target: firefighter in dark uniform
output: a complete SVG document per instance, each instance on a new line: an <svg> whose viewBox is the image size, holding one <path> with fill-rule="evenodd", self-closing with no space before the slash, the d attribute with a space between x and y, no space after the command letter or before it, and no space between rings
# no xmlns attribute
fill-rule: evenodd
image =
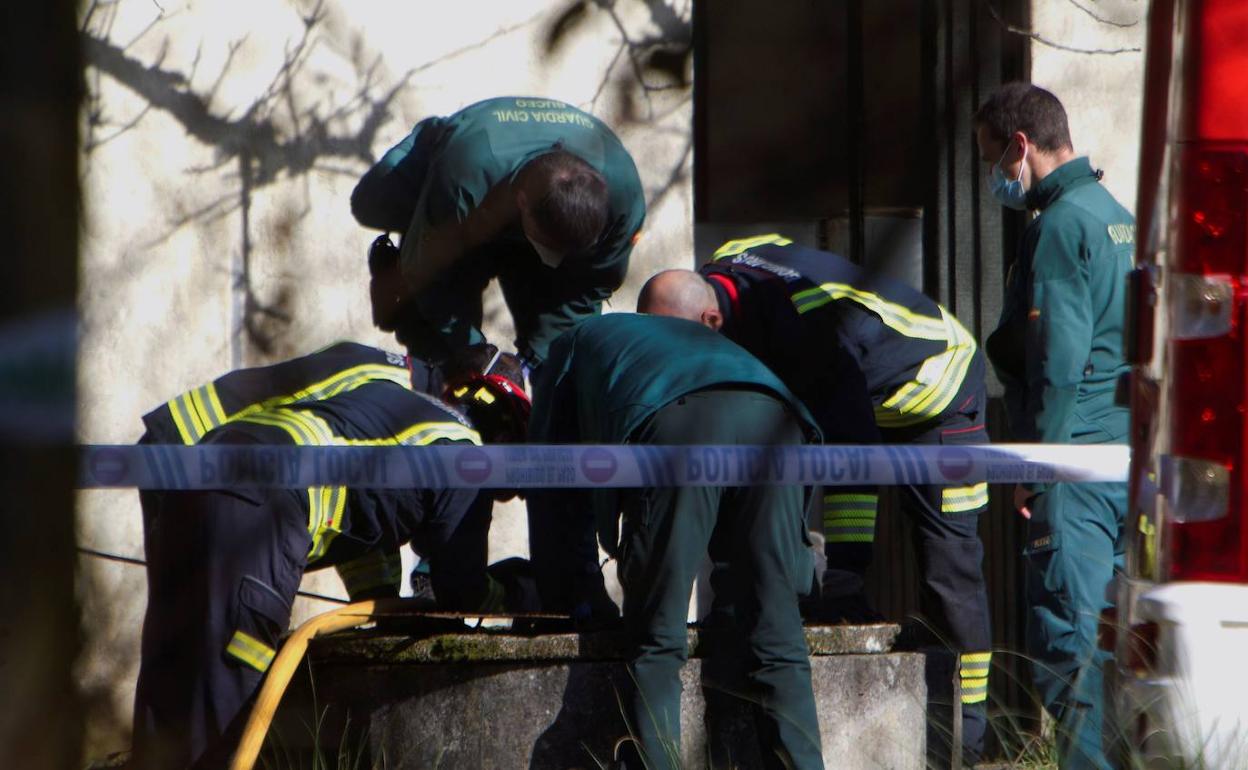
<svg viewBox="0 0 1248 770"><path fill-rule="evenodd" d="M399 548L407 542L431 561L432 580L441 606L452 610L491 612L506 608L506 591L486 570L491 495L468 489L372 489L325 486L305 489L240 489L159 493L144 518L149 587L135 704L133 766L144 769L224 766L246 719L246 705L256 690L290 621L291 606L304 571L339 565L353 599L398 595ZM406 370L391 359L377 360L371 348L338 346L300 361L226 377L178 397L146 417L149 435L174 429L186 444L260 446L426 445L436 443L522 440L528 412L527 395L514 383L521 366L513 356L502 360L507 375L488 371L454 386L463 412L400 381ZM328 376L308 384L304 375L318 369ZM349 359L360 364L340 368Z"/></svg>
<svg viewBox="0 0 1248 770"><path fill-rule="evenodd" d="M694 319L729 336L771 366L812 410L830 443L845 432L845 388L860 377L880 439L886 443L969 444L986 443L984 362L974 338L944 307L907 285L863 270L839 255L803 247L775 234L726 242L699 271L666 271L650 279L639 298L639 310ZM912 485L904 488L903 507L914 524L922 577L920 607L942 645L958 654L963 714L963 750L971 759L983 751L991 633L977 521L989 501L986 483L966 485ZM871 560L877 500L872 491L838 487L824 494L823 515L828 567L862 573ZM928 747L944 752L950 732L944 712L951 700L952 673L929 664L929 698L936 713ZM861 408L849 400L850 426L860 422ZM841 393L828 390L828 382L840 382ZM818 351L819 364L811 362L812 351Z"/></svg>
<svg viewBox="0 0 1248 770"><path fill-rule="evenodd" d="M738 661L750 691L743 696L761 705L760 737L765 767L816 768L823 767L808 656L797 599L810 588L812 562L803 516L803 488L795 486L754 487L656 487L632 490L594 489L587 507L581 490L562 490L530 501L530 543L535 572L562 583L577 581L596 571L596 551L578 553L589 565L568 562L577 551L550 535L576 527L578 510L592 509L604 548L619 559L618 572L624 592L623 622L636 647L630 666L637 687L624 709L642 756L620 756L630 768L669 768L674 760L668 748L680 743L680 670L687 658L686 640L690 590L706 555L727 565L725 601L748 648L748 661ZM530 438L536 443L743 444L760 445L797 444L819 433L807 411L772 372L738 345L688 320L615 313L585 321L556 340L539 374Z"/></svg>
<svg viewBox="0 0 1248 770"><path fill-rule="evenodd" d="M475 103L447 117L426 117L362 177L351 196L352 213L363 226L402 234L401 261L373 277L404 311L394 319L395 329L414 356L437 362L451 350L481 341L482 289L496 276L516 326L516 348L529 367L540 363L552 339L581 319L600 312L601 305L624 281L630 254L644 221L644 196L634 161L613 132L602 121L566 103L549 99L502 97Z"/></svg>
<svg viewBox="0 0 1248 770"><path fill-rule="evenodd" d="M321 400L372 382L387 381L428 394L442 394L445 379L440 368L408 356L344 340L317 352L263 367L246 368L229 372L209 383L182 394L143 416L145 431L139 444L197 445L209 431L229 421L263 409L288 405L296 402ZM335 565L350 595L359 599L396 592L401 579L398 552L392 554L372 553L363 556L359 563ZM145 532L150 531L150 518L156 515L166 495L162 491L140 490L141 509L145 518Z"/></svg>

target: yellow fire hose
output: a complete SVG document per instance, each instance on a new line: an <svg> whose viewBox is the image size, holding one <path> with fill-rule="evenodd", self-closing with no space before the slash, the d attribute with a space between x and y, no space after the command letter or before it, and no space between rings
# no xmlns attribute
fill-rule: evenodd
<svg viewBox="0 0 1248 770"><path fill-rule="evenodd" d="M305 654L311 639L322 635L361 626L382 616L418 611L421 617L464 618L504 618L514 619L518 617L567 619L567 615L535 613L512 614L429 612L427 603L423 600L389 598L357 602L313 617L298 627L284 643L266 674L241 737L239 745L230 766L230 770L253 770L274 715L289 683Z"/></svg>
<svg viewBox="0 0 1248 770"><path fill-rule="evenodd" d="M414 605L410 599L381 599L357 602L319 615L301 624L286 641L267 672L247 722L229 770L252 770L280 701L312 638L317 636L355 627L372 621L377 614L395 612Z"/></svg>

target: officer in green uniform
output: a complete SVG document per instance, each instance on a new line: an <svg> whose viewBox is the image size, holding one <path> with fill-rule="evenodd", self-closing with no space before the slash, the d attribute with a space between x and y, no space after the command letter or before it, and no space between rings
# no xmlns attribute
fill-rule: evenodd
<svg viewBox="0 0 1248 770"><path fill-rule="evenodd" d="M393 323L412 356L438 362L452 349L482 341L482 289L496 276L515 322L517 351L531 367L541 362L551 341L580 320L600 312L601 303L621 285L644 218L645 200L635 164L615 134L597 118L560 101L537 98L500 97L473 104L447 117L427 117L363 176L351 196L352 213L363 226L402 233L401 260L384 274L373 273L374 283L404 311Z"/></svg>
<svg viewBox="0 0 1248 770"><path fill-rule="evenodd" d="M686 625L691 587L706 556L727 564L725 600L748 649L746 697L760 705L759 734L764 767L823 768L808 656L797 601L810 588L813 565L804 525L803 489L795 486L752 487L656 487L634 490L593 489L592 507L604 548L618 558L625 626L636 645L630 668L638 688L624 708L642 757L623 757L628 767L674 768L671 748L680 744L680 670L687 658ZM616 313L585 321L556 340L538 379L530 436L535 443L631 443L667 445L796 444L819 433L807 411L774 374L741 347L701 325L683 319ZM596 571L595 553L579 552L591 559L589 566L566 563L574 550L552 540L576 525L577 490L560 491L530 505L530 546L539 580L568 582Z"/></svg>
<svg viewBox="0 0 1248 770"><path fill-rule="evenodd" d="M975 123L981 156L990 165L991 191L1004 206L1038 212L1023 234L1021 249L1009 272L1001 321L987 343L986 350L1004 384L1013 438L1021 441L1066 444L1125 443L1128 429L1128 409L1115 404L1116 381L1127 369L1122 348L1125 280L1134 258L1134 219L1099 183L1102 174L1073 152L1064 108L1053 94L1029 84L1012 82L993 94L977 112ZM1063 768L1111 768L1109 740L1114 733L1103 710L1103 668L1109 654L1096 648L1098 617L1108 605L1105 588L1122 561L1126 484L1080 484L1021 485L1015 491L1015 504L1029 520L1025 553L1030 610L1027 636L1037 690L1058 724L1059 766Z"/></svg>

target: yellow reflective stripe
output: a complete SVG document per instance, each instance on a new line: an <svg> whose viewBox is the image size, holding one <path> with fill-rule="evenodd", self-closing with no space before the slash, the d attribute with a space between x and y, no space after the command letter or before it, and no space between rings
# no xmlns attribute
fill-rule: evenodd
<svg viewBox="0 0 1248 770"><path fill-rule="evenodd" d="M973 684L963 683L960 700L964 704L973 704L986 701L988 693L988 685L986 679Z"/></svg>
<svg viewBox="0 0 1248 770"><path fill-rule="evenodd" d="M942 308L941 312L948 333L949 347L944 351L927 359L916 374L917 381L907 382L874 410L877 423L884 427L898 427L920 423L942 413L957 394L978 348L973 338L958 321Z"/></svg>
<svg viewBox="0 0 1248 770"><path fill-rule="evenodd" d="M751 248L763 245L790 245L793 241L776 233L772 233L741 239L729 240L719 247L713 254L711 260L715 261L728 256L733 256L746 251Z"/></svg>
<svg viewBox="0 0 1248 770"><path fill-rule="evenodd" d="M992 653L967 653L962 655L962 661L961 672L963 679L970 678L981 678L988 675L988 670L992 665Z"/></svg>
<svg viewBox="0 0 1248 770"><path fill-rule="evenodd" d="M884 324L907 337L940 341L948 341L948 331L942 319L921 315L902 305L888 301L876 294L858 289L848 284L830 282L792 294L791 299L800 315L839 299L848 299L861 305L879 317Z"/></svg>
<svg viewBox="0 0 1248 770"><path fill-rule="evenodd" d="M235 631L226 648L226 653L243 663L263 673L267 671L275 656L275 650L254 637L241 630Z"/></svg>
<svg viewBox="0 0 1248 770"><path fill-rule="evenodd" d="M332 542L340 532L345 509L347 490L345 486L324 486L309 488L309 531L311 539L308 555L309 563L315 562L325 554ZM324 446L340 445L343 440L335 436L329 424L322 418L305 410L280 410L299 422L315 437L317 444Z"/></svg>
<svg viewBox="0 0 1248 770"><path fill-rule="evenodd" d="M224 423L226 418L223 413L219 415L213 410L212 397L205 386L193 390L188 394L206 430L210 430Z"/></svg>
<svg viewBox="0 0 1248 770"><path fill-rule="evenodd" d="M961 385L977 347L975 341L956 319L946 313L942 307L942 315L949 326L952 355L941 376L930 390L929 394L914 405L914 409L934 416L942 412L953 399Z"/></svg>
<svg viewBox="0 0 1248 770"><path fill-rule="evenodd" d="M989 499L987 482L981 482L970 486L954 487L947 487L942 490L942 498L941 509L943 513L959 513L976 510L987 505Z"/></svg>
<svg viewBox="0 0 1248 770"><path fill-rule="evenodd" d="M859 493L834 493L823 495L823 525L826 542L873 542L877 512L878 496L873 494Z"/></svg>
<svg viewBox="0 0 1248 770"><path fill-rule="evenodd" d="M866 493L829 493L824 495L824 503L826 504L847 502L876 504L878 500L878 495Z"/></svg>
<svg viewBox="0 0 1248 770"><path fill-rule="evenodd" d="M297 409L280 409L275 412L288 416L292 420L303 426L306 431L312 436L316 445L329 446L339 443L330 425L322 418L312 413Z"/></svg>
<svg viewBox="0 0 1248 770"><path fill-rule="evenodd" d="M277 427L287 432L297 445L330 446L364 446L425 445L444 438L454 441L468 441L476 445L482 444L479 433L457 422L425 422L411 426L395 436L377 439L349 439L336 436L327 421L315 414L301 409L274 408L234 418L241 421ZM307 559L312 563L323 557L341 530L348 491L346 486L308 487L308 532L312 536Z"/></svg>
<svg viewBox="0 0 1248 770"><path fill-rule="evenodd" d="M217 425L222 424L229 420L222 405L214 383L209 383L200 389L206 401L210 407Z"/></svg>
<svg viewBox="0 0 1248 770"><path fill-rule="evenodd" d="M344 485L334 487L316 487L308 489L311 508L309 512L309 531L313 537L308 556L309 564L324 556L332 542L340 532L347 496L347 489Z"/></svg>
<svg viewBox="0 0 1248 770"><path fill-rule="evenodd" d="M312 384L294 393L281 395L248 405L228 417L230 421L256 412L307 400L319 401L354 389L369 382L380 381L390 381L411 390L411 374L407 368L378 364L364 364L340 371L330 377Z"/></svg>
<svg viewBox="0 0 1248 770"><path fill-rule="evenodd" d="M992 653L987 651L964 653L960 655L960 666L961 702L965 704L973 704L986 701L988 693L988 682Z"/></svg>
<svg viewBox="0 0 1248 770"><path fill-rule="evenodd" d="M291 418L289 412L283 410L252 414L237 420L243 422L247 422L274 427L284 430L290 436L296 445L305 446L312 446L317 444L314 437L300 421Z"/></svg>
<svg viewBox="0 0 1248 770"><path fill-rule="evenodd" d="M343 582L349 596L354 597L372 589L381 587L398 586L402 578L401 558L398 552L387 552L376 551L359 558L334 566Z"/></svg>
<svg viewBox="0 0 1248 770"><path fill-rule="evenodd" d="M839 532L835 533L825 533L825 542L830 543L874 543L874 532L869 534L865 533L846 533Z"/></svg>
<svg viewBox="0 0 1248 770"><path fill-rule="evenodd" d="M169 410L172 418L184 445L192 445L197 444L202 435L196 432L193 423L189 414L183 414L180 397L167 403L166 406Z"/></svg>
<svg viewBox="0 0 1248 770"><path fill-rule="evenodd" d="M227 422L249 416L259 412L306 400L322 400L354 389L369 382L390 381L411 390L411 376L408 368L379 364L362 364L336 373L293 393L276 396L247 405L231 414L224 409L214 381L185 393L166 403L183 444L196 445L208 431Z"/></svg>
<svg viewBox="0 0 1248 770"><path fill-rule="evenodd" d="M178 404L184 417L187 421L187 425L194 437L194 443L198 443L207 432L206 428L193 401L192 393L188 392L183 394L173 401Z"/></svg>
<svg viewBox="0 0 1248 770"><path fill-rule="evenodd" d="M448 421L419 423L409 427L394 436L375 439L342 439L339 443L348 446L391 446L395 445L422 446L441 439L453 441L467 441L475 445L481 445L482 441L479 433L457 422Z"/></svg>
<svg viewBox="0 0 1248 770"><path fill-rule="evenodd" d="M318 544L317 533L321 531L324 515L321 493L322 487L309 487L306 491L308 498L308 532L313 537L309 550L309 554L317 548Z"/></svg>
<svg viewBox="0 0 1248 770"><path fill-rule="evenodd" d="M963 681L964 688L970 684L975 684L967 680L987 680L990 671L992 652L975 652L973 653L963 653L960 657L960 675Z"/></svg>

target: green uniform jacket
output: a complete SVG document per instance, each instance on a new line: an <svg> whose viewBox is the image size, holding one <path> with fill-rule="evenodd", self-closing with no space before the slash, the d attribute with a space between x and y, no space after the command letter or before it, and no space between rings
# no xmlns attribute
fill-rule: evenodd
<svg viewBox="0 0 1248 770"><path fill-rule="evenodd" d="M503 97L477 102L447 117L433 117L420 122L405 140L393 148L362 178L352 196L352 210L357 220L365 226L405 233L405 238L418 238L423 230L454 220L463 222L497 183L510 181L528 161L558 148L580 157L604 176L608 185L610 210L607 227L589 255L567 260L555 271L534 269L533 281L558 281L567 289L543 293L554 305L520 310L513 306L520 350L541 360L552 339L584 317L600 312L601 305L624 281L633 244L643 225L646 204L639 176L632 158L609 127L600 120L564 102L539 98ZM536 268L542 265L518 225L500 235L506 246L528 255Z"/></svg>
<svg viewBox="0 0 1248 770"><path fill-rule="evenodd" d="M1023 441L1083 444L1112 443L1124 440L1128 431L1128 409L1114 404L1117 379L1127 369L1123 349L1125 279L1133 263L1135 219L1098 183L1100 176L1083 157L1065 163L1036 184L1028 193L1027 204L1040 212L1024 231L1020 253L1009 273L1001 321L987 342L987 352L1006 388L1005 396L1014 438Z"/></svg>
<svg viewBox="0 0 1248 770"><path fill-rule="evenodd" d="M546 364L539 370L528 436L533 443L624 443L648 417L685 394L712 388L741 387L770 393L789 405L813 441L821 437L813 417L775 374L742 347L698 323L675 318L629 313L615 313L586 320L554 341ZM619 510L615 490L594 489L591 503L603 545L610 553L615 546Z"/></svg>

